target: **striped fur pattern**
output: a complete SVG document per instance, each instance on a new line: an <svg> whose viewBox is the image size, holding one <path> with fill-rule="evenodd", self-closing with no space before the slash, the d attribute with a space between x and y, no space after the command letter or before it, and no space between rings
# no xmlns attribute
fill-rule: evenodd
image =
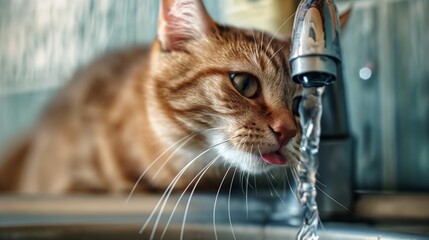
<svg viewBox="0 0 429 240"><path fill-rule="evenodd" d="M27 193L48 193L55 194L74 191L129 192L138 181L137 189L146 191L166 189L173 182L175 189L184 189L201 170L209 166L203 177L208 187L212 182L217 186L228 168L234 168L246 173L257 174L263 173L274 167L294 166L298 162L300 134L298 117L292 111L293 99L300 94L300 87L291 81L288 63L289 41L255 30L245 30L216 24L209 18L200 1L178 0L174 1L164 0L161 8L158 38L150 49L135 47L106 55L78 72L68 85L51 101L34 127L10 149L0 170L0 189L4 191L17 191ZM257 79L257 95L253 98L246 98L235 87L231 79L231 73L249 73ZM275 153L285 160L284 164L271 164L262 156ZM173 11L182 12L183 24L174 17Z"/></svg>

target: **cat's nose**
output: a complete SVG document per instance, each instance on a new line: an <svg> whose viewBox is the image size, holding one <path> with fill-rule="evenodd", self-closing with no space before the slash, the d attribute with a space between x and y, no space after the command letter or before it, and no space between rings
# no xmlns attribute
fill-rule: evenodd
<svg viewBox="0 0 429 240"><path fill-rule="evenodd" d="M279 145L284 145L282 144L286 143L294 137L295 137L297 133L297 129L295 123L292 121L288 121L276 120L278 121L273 121L270 125L271 130L272 130L275 135Z"/></svg>
<svg viewBox="0 0 429 240"><path fill-rule="evenodd" d="M280 126L272 128L272 129L280 145L282 145L287 142L291 139L296 136L297 132L297 130L295 126Z"/></svg>

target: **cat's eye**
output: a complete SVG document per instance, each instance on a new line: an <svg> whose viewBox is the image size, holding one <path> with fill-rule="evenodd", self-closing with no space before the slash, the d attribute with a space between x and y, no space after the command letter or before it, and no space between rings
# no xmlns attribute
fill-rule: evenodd
<svg viewBox="0 0 429 240"><path fill-rule="evenodd" d="M296 96L298 97L293 98L292 103L292 112L295 116L299 116L299 107L301 103L302 97L300 96Z"/></svg>
<svg viewBox="0 0 429 240"><path fill-rule="evenodd" d="M248 73L232 73L231 75L230 73L230 78L233 84L237 91L245 97L248 98L253 98L257 97L258 91L258 79L254 76Z"/></svg>

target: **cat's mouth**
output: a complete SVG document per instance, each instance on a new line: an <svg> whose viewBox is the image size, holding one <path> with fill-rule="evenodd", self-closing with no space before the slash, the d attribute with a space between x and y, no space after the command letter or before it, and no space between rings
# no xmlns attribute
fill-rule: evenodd
<svg viewBox="0 0 429 240"><path fill-rule="evenodd" d="M276 152L268 153L261 154L264 161L270 164L280 165L284 165L286 163L286 159L284 158L282 154L280 154L277 150Z"/></svg>

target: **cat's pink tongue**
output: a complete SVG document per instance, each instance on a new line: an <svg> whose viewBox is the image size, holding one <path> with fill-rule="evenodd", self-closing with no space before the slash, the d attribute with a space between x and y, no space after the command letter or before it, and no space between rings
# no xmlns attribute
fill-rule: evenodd
<svg viewBox="0 0 429 240"><path fill-rule="evenodd" d="M283 156L282 156L277 152L272 152L274 153L270 153L262 154L263 160L267 162L268 163L273 164L282 165L286 163L286 161Z"/></svg>

